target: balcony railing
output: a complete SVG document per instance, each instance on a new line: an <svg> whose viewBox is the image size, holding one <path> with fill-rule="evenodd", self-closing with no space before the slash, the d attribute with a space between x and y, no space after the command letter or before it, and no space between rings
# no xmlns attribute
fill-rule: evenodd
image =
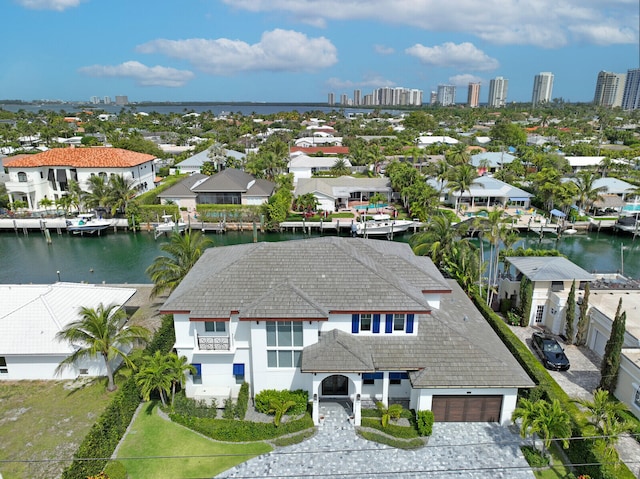
<svg viewBox="0 0 640 479"><path fill-rule="evenodd" d="M198 342L198 347L200 350L213 351L221 350L222 351L229 351L231 346L230 337L226 336L198 336L197 340Z"/></svg>

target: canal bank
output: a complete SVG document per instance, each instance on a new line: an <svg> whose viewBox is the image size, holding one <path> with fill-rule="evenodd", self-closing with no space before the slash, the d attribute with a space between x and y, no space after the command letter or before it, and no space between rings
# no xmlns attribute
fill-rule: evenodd
<svg viewBox="0 0 640 479"><path fill-rule="evenodd" d="M58 280L76 282L103 283L150 283L145 271L156 257L163 254L160 245L168 239L165 235L155 240L152 232L110 232L99 237L87 236L82 237L66 234L51 234L51 244L47 243L44 233L36 231L26 236L21 233L0 233L0 283L50 283ZM541 240L536 234L524 235L514 246L537 249L556 249L587 271L599 273L610 272L620 272L634 278L640 278L640 239L633 240L631 235L591 232L560 238L545 237ZM206 234L215 246L254 242L254 233L250 231L229 231L224 234ZM282 241L318 237L320 233L285 232L281 233L262 233L258 231L255 237L258 241ZM412 234L394 235L394 241L407 242ZM387 241L384 239L371 239L371 241ZM308 258L311 264L314 258Z"/></svg>

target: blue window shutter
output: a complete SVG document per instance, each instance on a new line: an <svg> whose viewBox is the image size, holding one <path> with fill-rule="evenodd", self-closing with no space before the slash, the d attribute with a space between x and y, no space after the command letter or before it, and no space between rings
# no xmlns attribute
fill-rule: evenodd
<svg viewBox="0 0 640 479"><path fill-rule="evenodd" d="M243 363L234 363L233 366L233 375L238 376L244 376L245 374L245 364Z"/></svg>
<svg viewBox="0 0 640 479"><path fill-rule="evenodd" d="M373 333L379 333L380 331L380 314L374 314L373 317Z"/></svg>
<svg viewBox="0 0 640 479"><path fill-rule="evenodd" d="M196 373L193 375L201 376L201 364L199 363L193 363L192 366L196 369Z"/></svg>
<svg viewBox="0 0 640 479"><path fill-rule="evenodd" d="M385 329L385 333L392 333L393 331L393 314L386 314Z"/></svg>
<svg viewBox="0 0 640 479"><path fill-rule="evenodd" d="M352 314L352 333L355 334L359 332L359 315L357 314Z"/></svg>
<svg viewBox="0 0 640 479"><path fill-rule="evenodd" d="M406 332L409 334L413 333L414 321L414 314L409 314L407 315L406 328Z"/></svg>
<svg viewBox="0 0 640 479"><path fill-rule="evenodd" d="M392 372L390 373L389 374L389 379L392 380L397 380L401 379L401 374L403 373L396 372Z"/></svg>
<svg viewBox="0 0 640 479"><path fill-rule="evenodd" d="M383 379L384 375L384 373L382 372L375 372L377 373L373 373L374 379Z"/></svg>
<svg viewBox="0 0 640 479"><path fill-rule="evenodd" d="M363 373L362 375L362 379L365 380L371 380L375 379L373 373Z"/></svg>

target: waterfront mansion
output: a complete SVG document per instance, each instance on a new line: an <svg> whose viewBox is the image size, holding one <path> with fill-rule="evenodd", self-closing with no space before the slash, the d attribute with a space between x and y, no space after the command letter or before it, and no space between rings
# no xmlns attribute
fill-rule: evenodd
<svg viewBox="0 0 640 479"><path fill-rule="evenodd" d="M416 256L406 243L355 238L327 237L270 243L266 242L209 248L160 308L164 314L173 314L176 334L175 350L195 366L196 373L186 379L186 396L206 400L215 398L221 408L223 399L236 396L243 381L249 382L251 396L265 389L306 389L313 406L315 424L319 424L319 402L325 399L342 399L352 403L354 422L359 426L361 406L377 400L387 404L396 402L417 410L433 409L436 421L509 422L516 403L518 389L535 386L456 282L444 278L429 258Z"/></svg>
<svg viewBox="0 0 640 479"><path fill-rule="evenodd" d="M90 176L98 175L106 180L112 175L121 175L130 181L133 188L142 193L155 187L155 156L117 148L101 147L71 148L57 148L33 155L24 155L4 162L9 175L9 180L6 185L10 203L19 200L25 202L29 210L37 209L41 201L46 198L54 202L68 193L70 181L76 181L82 190L88 190Z"/></svg>

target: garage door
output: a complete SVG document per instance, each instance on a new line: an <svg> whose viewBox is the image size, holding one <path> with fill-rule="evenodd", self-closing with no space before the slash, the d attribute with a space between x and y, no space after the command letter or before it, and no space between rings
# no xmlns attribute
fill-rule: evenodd
<svg viewBox="0 0 640 479"><path fill-rule="evenodd" d="M432 407L435 421L442 422L499 422L502 403L502 396L433 396Z"/></svg>

